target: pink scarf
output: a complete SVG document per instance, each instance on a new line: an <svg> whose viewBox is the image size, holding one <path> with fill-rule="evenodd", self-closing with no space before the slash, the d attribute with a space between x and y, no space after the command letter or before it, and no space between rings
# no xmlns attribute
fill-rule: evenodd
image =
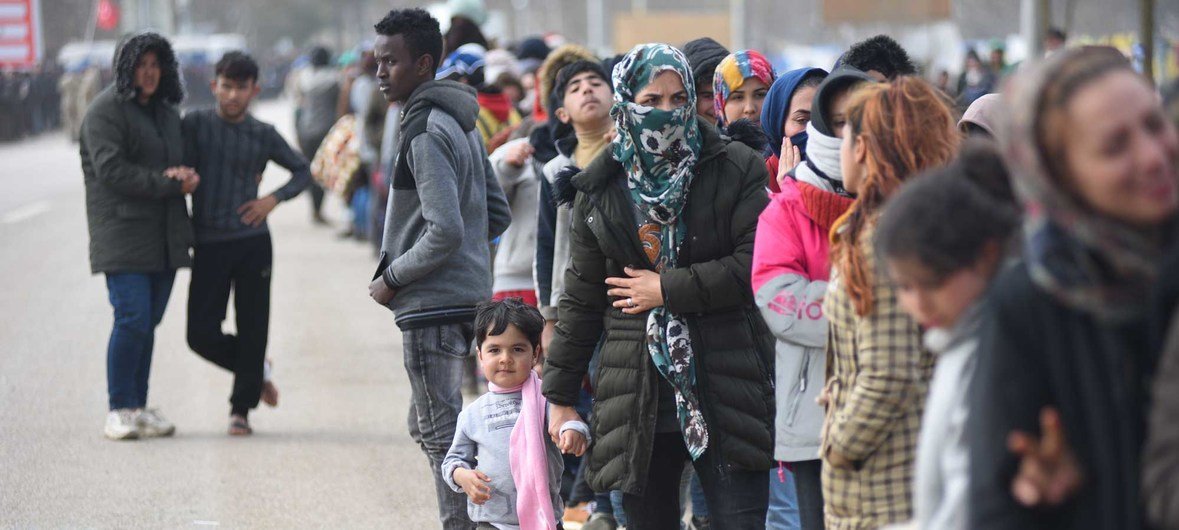
<svg viewBox="0 0 1179 530"><path fill-rule="evenodd" d="M545 442L546 433L544 428L546 401L540 391L540 380L534 371L529 370L529 378L518 387L504 388L489 382L490 391L499 394L521 392L522 400L520 413L510 435L509 448L509 463L517 494L516 508L521 530L554 530L556 525L548 479L547 453Z"/></svg>

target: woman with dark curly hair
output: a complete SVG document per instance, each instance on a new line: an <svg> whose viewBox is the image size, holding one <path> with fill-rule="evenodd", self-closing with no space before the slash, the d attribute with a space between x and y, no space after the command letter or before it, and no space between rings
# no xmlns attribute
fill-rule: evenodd
<svg viewBox="0 0 1179 530"><path fill-rule="evenodd" d="M191 168L182 167L183 147L180 116L177 107L184 97L177 61L169 42L157 33L144 33L127 38L115 56L115 83L102 92L88 109L81 128L80 151L85 184L92 274L104 273L114 314L114 328L108 345L107 372L110 409L104 435L115 440L171 435L176 428L156 411L145 407L155 328L161 320L173 285L176 269L191 266L190 250L193 234L184 195L193 193L200 179Z"/></svg>

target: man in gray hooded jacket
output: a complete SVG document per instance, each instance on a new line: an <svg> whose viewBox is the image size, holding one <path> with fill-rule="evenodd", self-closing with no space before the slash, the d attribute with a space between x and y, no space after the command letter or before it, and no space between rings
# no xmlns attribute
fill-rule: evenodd
<svg viewBox="0 0 1179 530"><path fill-rule="evenodd" d="M502 233L511 221L509 206L497 182L475 123L479 108L473 88L455 82L434 80L442 43L438 22L422 9L393 10L375 26L378 36L374 45L379 89L389 101L398 103L403 108L397 159L389 198L380 264L369 289L374 300L390 308L402 333L405 362L413 393L408 421L411 435L421 446L432 466L443 529L474 529L468 516L465 496L448 488L441 475L441 465L451 444L462 405L461 387L464 359L469 355L476 304L492 297L489 241Z"/></svg>

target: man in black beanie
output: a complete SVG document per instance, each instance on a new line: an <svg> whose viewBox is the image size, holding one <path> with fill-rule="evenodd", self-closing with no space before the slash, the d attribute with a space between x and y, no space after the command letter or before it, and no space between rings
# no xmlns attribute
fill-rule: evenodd
<svg viewBox="0 0 1179 530"><path fill-rule="evenodd" d="M715 127L717 120L713 99L713 78L716 67L724 58L730 54L729 50L708 36L690 41L684 45L682 49L689 64L695 81L697 97L697 114Z"/></svg>

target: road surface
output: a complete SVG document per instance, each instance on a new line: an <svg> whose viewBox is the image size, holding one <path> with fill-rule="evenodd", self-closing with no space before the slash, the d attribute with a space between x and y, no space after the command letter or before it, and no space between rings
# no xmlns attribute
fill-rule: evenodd
<svg viewBox="0 0 1179 530"><path fill-rule="evenodd" d="M188 272L178 274L166 316L157 331L149 401L179 426L175 438L124 442L107 441L101 434L106 411L105 351L113 317L102 276L90 276L82 178L77 150L62 134L54 134L0 146L0 366L0 527L175 528L436 528L436 509L427 462L405 429L409 390L402 362L400 336L389 313L369 300L366 287L375 263L367 246L337 238L337 230L310 225L308 199L301 196L279 207L270 219L275 248L270 346L281 398L278 409L261 408L251 415L255 436L230 439L226 434L231 376L189 351L183 339ZM255 109L257 117L277 124L290 139L290 111L284 102L264 102ZM265 176L264 188L281 185L287 173L272 164ZM329 212L342 226L342 206L335 200Z"/></svg>

